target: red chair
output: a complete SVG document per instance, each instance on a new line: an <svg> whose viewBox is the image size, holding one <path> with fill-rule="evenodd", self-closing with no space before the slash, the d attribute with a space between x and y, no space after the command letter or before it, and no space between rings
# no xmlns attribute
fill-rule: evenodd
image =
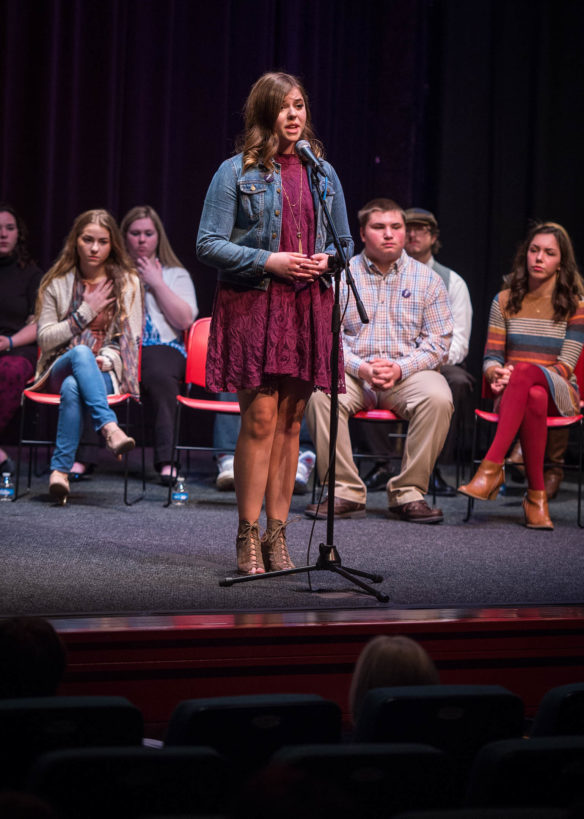
<svg viewBox="0 0 584 819"><path fill-rule="evenodd" d="M580 528L584 528L581 509L582 503L582 479L584 436L584 351L580 356L574 371L577 379L581 398L580 406L582 411L574 416L547 416L546 421L547 429L573 427L577 430L578 452L576 465L564 464L562 469L577 472L578 487L577 498L577 523ZM481 409L475 409L475 418L473 434L471 468L471 475L474 474L474 468L482 461L476 457L479 420L492 424L497 424L499 419L498 413ZM493 397L483 375L482 395L484 399ZM467 512L464 522L470 519L474 505L474 499L469 497L467 505ZM549 467L556 465L546 462L544 466Z"/></svg>
<svg viewBox="0 0 584 819"><path fill-rule="evenodd" d="M186 343L187 356L185 376L185 387L186 395L177 395L173 437L173 444L172 463L176 463L178 451L218 451L213 447L189 445L179 443L182 412L183 408L193 410L205 412L239 414L240 410L238 401L223 401L215 399L199 398L190 396L192 387L204 388L207 351L211 317L206 317L195 320L189 331ZM165 507L169 506L171 502L172 486L169 484L168 497Z"/></svg>
<svg viewBox="0 0 584 819"><path fill-rule="evenodd" d="M26 492L30 491L32 479L32 466L33 462L32 449L44 446L49 450L54 444L54 439L24 438L27 402L29 402L38 407L60 407L60 395L25 389L22 394L21 405L21 419L15 481L15 494L14 501L18 499L21 467L22 447L29 447L28 472L28 478ZM141 471L142 491L132 500L128 500L128 492L129 452L124 457L124 504L130 506L140 501L144 497L146 489L144 427L143 407L141 402L128 393L121 394L111 394L107 396L108 405L114 409L125 408L125 416L122 425L127 431L130 427L130 408L133 402L140 406L142 431L141 444ZM141 379L141 346L138 364L138 378Z"/></svg>

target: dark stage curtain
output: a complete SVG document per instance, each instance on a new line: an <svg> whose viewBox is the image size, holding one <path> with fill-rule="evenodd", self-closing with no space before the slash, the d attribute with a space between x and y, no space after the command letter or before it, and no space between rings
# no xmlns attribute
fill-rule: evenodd
<svg viewBox="0 0 584 819"><path fill-rule="evenodd" d="M271 0L108 0L1 0L0 13L2 21L2 197L12 201L29 222L34 248L45 267L54 259L76 214L87 208L105 206L120 218L131 205L149 202L160 212L177 253L194 277L203 314L210 312L215 281L214 272L197 264L193 249L205 191L218 164L231 153L242 124L241 108L252 82L265 70L282 69L301 76L309 92L316 129L343 181L351 217L374 192L389 191L404 202L409 198L422 76L415 70L419 52L423 54L424 2L336 2L329 0L275 2Z"/></svg>
<svg viewBox="0 0 584 819"><path fill-rule="evenodd" d="M241 125L241 109L251 83L265 70L282 69L301 76L309 92L316 129L343 183L355 239L359 238L354 214L367 199L389 195L405 206L418 205L434 209L442 229L441 261L459 271L469 282L476 312L470 365L479 368L488 305L531 217L553 218L564 223L579 244L579 200L584 166L577 123L582 94L583 58L580 44L584 6L579 0L240 0L0 0L0 197L14 203L29 224L33 249L45 269L54 260L75 216L86 208L106 206L119 218L133 204L150 203L160 212L177 253L194 278L203 315L210 312L216 275L195 261L194 240L206 188L217 165L231 152Z"/></svg>
<svg viewBox="0 0 584 819"><path fill-rule="evenodd" d="M578 0L471 0L443 0L436 4L432 34L433 62L439 74L435 79L427 126L436 136L428 177L428 198L434 205L441 225L443 244L440 259L462 274L469 284L474 310L471 365L479 370L491 299L500 288L502 276L509 272L514 253L532 220L554 220L564 225L573 239L580 264L584 270L584 243L581 225L584 166L579 120L584 94L584 52L581 41L584 30L584 4Z"/></svg>

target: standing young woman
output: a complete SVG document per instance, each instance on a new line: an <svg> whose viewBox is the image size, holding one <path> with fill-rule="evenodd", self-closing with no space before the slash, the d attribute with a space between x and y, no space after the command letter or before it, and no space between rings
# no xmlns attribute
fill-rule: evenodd
<svg viewBox="0 0 584 819"><path fill-rule="evenodd" d="M68 474L72 467L82 432L85 414L89 413L94 429L102 433L110 450L118 458L136 445L117 425L115 412L107 405L107 393L127 392L137 397L139 393L138 374L139 345L142 332L142 298L140 282L126 254L120 232L112 216L106 210L90 210L77 217L58 259L41 281L37 302L38 341L41 351L34 388L61 394L56 443L51 462L50 495L63 502L69 494Z"/></svg>
<svg viewBox="0 0 584 819"><path fill-rule="evenodd" d="M42 272L31 260L26 243L27 232L24 224L11 205L0 203L0 437L20 407L22 391L33 374L37 356L36 337L37 328L34 319L34 306ZM14 466L4 449L0 448L0 472L13 472Z"/></svg>
<svg viewBox="0 0 584 819"><path fill-rule="evenodd" d="M329 254L336 252L312 178L294 151L299 139L308 139L315 155L322 156L322 148L314 138L306 93L297 77L282 73L266 73L253 85L245 105L245 129L240 142L241 152L221 164L207 192L197 240L198 259L219 269L207 359L207 387L214 392L237 392L241 410L241 428L236 447L234 466L239 522L236 544L238 572L252 574L294 567L287 550L285 530L298 462L300 425L307 400L314 388L330 391L331 318L333 295L327 271ZM325 161L326 179L320 180L338 235L347 242L347 251L350 257L352 248L342 187L332 166ZM268 527L260 542L258 521L264 497Z"/></svg>
<svg viewBox="0 0 584 819"><path fill-rule="evenodd" d="M457 491L471 497L485 500L495 498L504 479L503 462L515 436L519 432L528 484L523 504L527 528L552 529L545 490L543 469L547 434L546 415L570 416L578 413L580 399L574 370L584 344L584 285L576 264L570 237L561 225L550 222L534 225L516 255L511 274L507 278L508 289L501 291L492 302L483 367L485 377L497 399L499 421L493 442L474 477Z"/></svg>
<svg viewBox="0 0 584 819"><path fill-rule="evenodd" d="M176 398L185 374L186 353L183 335L197 316L198 310L193 281L173 251L160 218L154 208L147 206L136 206L125 215L121 223L121 230L128 252L143 283L145 294L144 308L145 320L142 344L141 380L145 398L151 403L154 419L154 463L163 484L168 485L176 476L176 465L171 464L173 443L172 439Z"/></svg>

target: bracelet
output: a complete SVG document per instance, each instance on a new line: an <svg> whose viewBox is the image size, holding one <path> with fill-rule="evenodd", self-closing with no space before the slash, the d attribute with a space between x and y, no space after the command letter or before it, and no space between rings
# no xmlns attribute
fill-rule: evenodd
<svg viewBox="0 0 584 819"><path fill-rule="evenodd" d="M13 340L12 337L8 337L9 347L9 351L12 351L14 346Z"/></svg>
<svg viewBox="0 0 584 819"><path fill-rule="evenodd" d="M71 316L80 330L83 330L83 325L77 310L71 314Z"/></svg>

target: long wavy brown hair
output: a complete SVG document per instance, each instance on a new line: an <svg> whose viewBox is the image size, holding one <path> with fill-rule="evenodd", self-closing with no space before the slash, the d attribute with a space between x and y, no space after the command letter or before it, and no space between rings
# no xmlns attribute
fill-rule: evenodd
<svg viewBox="0 0 584 819"><path fill-rule="evenodd" d="M293 88L298 88L303 98L306 111L306 122L301 138L308 140L316 156L324 156L324 148L313 132L311 116L307 94L300 80L295 76L281 72L269 72L262 75L252 86L244 107L244 131L237 140L236 150L243 153L243 171L262 163L268 170L274 170L273 159L278 149L278 139L274 132L275 124L285 98Z"/></svg>
<svg viewBox="0 0 584 819"><path fill-rule="evenodd" d="M124 242L120 231L113 216L106 209L93 209L80 214L75 220L57 260L41 280L36 303L36 317L38 321L46 289L53 280L64 276L73 271L77 277L81 275L77 245L77 240L89 224L96 224L108 230L110 238L110 254L105 264L107 276L112 280L115 298L113 319L119 327L127 317L124 306L124 297L131 279L135 277L136 292L140 292L140 280L126 251Z"/></svg>
<svg viewBox="0 0 584 819"><path fill-rule="evenodd" d="M120 225L121 233L125 240L132 223L137 220L145 218L150 218L158 234L158 242L156 254L162 265L166 267L184 267L174 252L171 246L163 225L161 218L153 207L148 205L142 205L134 207L127 212L123 218Z"/></svg>
<svg viewBox="0 0 584 819"><path fill-rule="evenodd" d="M569 235L563 226L554 222L538 222L531 227L525 239L517 250L510 274L505 277L504 284L511 290L506 310L511 314L518 313L528 289L527 251L537 234L550 234L556 237L560 251L561 259L552 298L555 321L565 321L576 312L579 302L584 296L584 283L576 262L573 246Z"/></svg>

